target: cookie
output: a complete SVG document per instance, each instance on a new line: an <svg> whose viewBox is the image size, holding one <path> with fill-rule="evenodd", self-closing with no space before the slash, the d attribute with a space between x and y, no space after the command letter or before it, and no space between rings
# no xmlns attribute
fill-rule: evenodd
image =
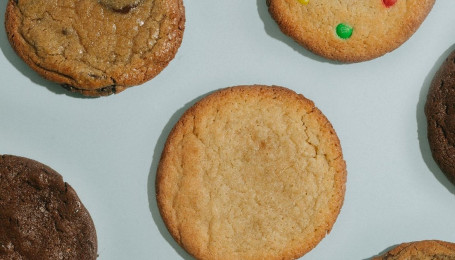
<svg viewBox="0 0 455 260"><path fill-rule="evenodd" d="M309 50L326 58L343 62L358 62L372 59L383 55L397 48L413 35L432 8L436 0L378 0L358 1L342 0L338 1L328 0L267 0L270 13L284 33Z"/></svg>
<svg viewBox="0 0 455 260"><path fill-rule="evenodd" d="M406 260L410 259L421 260L455 260L455 244L443 241L433 240L427 240L425 241L420 241L400 244L398 246L381 256L373 258L373 260Z"/></svg>
<svg viewBox="0 0 455 260"><path fill-rule="evenodd" d="M129 87L141 84L151 79L163 70L174 57L181 43L184 30L185 15L182 0L9 0L6 10L5 23L8 38L15 51L28 65L46 79L59 83L69 90L88 96L103 96L120 92Z"/></svg>
<svg viewBox="0 0 455 260"><path fill-rule="evenodd" d="M431 151L434 159L440 168L451 181L455 184L455 50L448 57L435 75L431 84L427 97L425 108L425 112L427 119L428 138Z"/></svg>
<svg viewBox="0 0 455 260"><path fill-rule="evenodd" d="M63 181L62 176L50 168L38 162L17 156L1 155L0 160L0 259L28 259L32 260L55 259L76 259L89 260L97 258L97 239L94 224L88 212L71 186Z"/></svg>
<svg viewBox="0 0 455 260"><path fill-rule="evenodd" d="M344 199L346 176L346 168L339 140L331 124L313 102L288 89L276 86L238 86L220 90L207 96L186 111L174 127L167 139L157 171L156 186L157 203L162 217L173 238L196 259L292 259L303 255L315 247L330 231L339 213Z"/></svg>

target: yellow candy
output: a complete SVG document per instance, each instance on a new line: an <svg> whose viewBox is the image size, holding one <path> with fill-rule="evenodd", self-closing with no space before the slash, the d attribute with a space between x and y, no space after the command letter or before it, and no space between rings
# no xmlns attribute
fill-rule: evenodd
<svg viewBox="0 0 455 260"><path fill-rule="evenodd" d="M309 0L298 0L300 3L305 5L309 3Z"/></svg>

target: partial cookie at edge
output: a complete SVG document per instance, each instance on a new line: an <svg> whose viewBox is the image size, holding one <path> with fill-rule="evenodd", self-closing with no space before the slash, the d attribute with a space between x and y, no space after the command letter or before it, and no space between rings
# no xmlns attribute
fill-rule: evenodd
<svg viewBox="0 0 455 260"><path fill-rule="evenodd" d="M93 260L97 258L97 240L96 231L92 220L88 212L71 186L63 181L62 176L52 169L36 161L21 157L8 155L0 155L0 259L70 259Z"/></svg>
<svg viewBox="0 0 455 260"><path fill-rule="evenodd" d="M455 244L448 242L436 240L425 240L423 241L417 241L406 243L401 244L380 256L373 258L373 260L406 260L410 259L427 260L446 260L455 259Z"/></svg>
<svg viewBox="0 0 455 260"><path fill-rule="evenodd" d="M425 112L427 120L428 139L432 154L434 159L440 168L451 181L455 184L455 50L447 58L434 77L429 90L425 107Z"/></svg>
<svg viewBox="0 0 455 260"><path fill-rule="evenodd" d="M174 57L182 41L185 19L185 14L182 0L145 0L138 2L137 6L120 10L115 10L94 0L77 1L73 0L60 1L52 0L24 0L18 1L8 0L5 18L5 25L8 38L14 50L28 65L46 79L59 83L68 90L88 96L103 96L121 92L128 87L141 84L151 79L163 70Z"/></svg>

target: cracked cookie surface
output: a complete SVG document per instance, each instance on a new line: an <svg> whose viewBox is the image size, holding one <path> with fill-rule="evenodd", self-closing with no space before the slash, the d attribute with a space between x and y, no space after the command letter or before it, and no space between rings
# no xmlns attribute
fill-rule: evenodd
<svg viewBox="0 0 455 260"><path fill-rule="evenodd" d="M436 0L370 0L366 1L344 0L267 0L270 13L284 33L309 50L316 54L326 58L343 62L358 62L372 59L383 55L397 48L413 35L430 11Z"/></svg>
<svg viewBox="0 0 455 260"><path fill-rule="evenodd" d="M455 50L447 58L434 77L428 93L425 108L425 112L427 119L428 138L432 154L434 159L440 168L451 181L455 184Z"/></svg>
<svg viewBox="0 0 455 260"><path fill-rule="evenodd" d="M185 19L182 0L37 0L9 0L6 11L5 24L9 40L18 55L32 68L45 78L61 84L67 89L89 96L101 96L120 92L129 87L143 83L154 77L165 68L174 57L182 41Z"/></svg>
<svg viewBox="0 0 455 260"><path fill-rule="evenodd" d="M0 259L10 260L25 259L35 260L52 259L70 259L93 260L97 258L97 239L94 224L88 212L71 186L63 181L62 176L50 168L38 162L26 158L8 155L0 155Z"/></svg>
<svg viewBox="0 0 455 260"><path fill-rule="evenodd" d="M346 171L339 140L331 124L311 101L285 87L253 86L239 86L220 90L202 99L184 113L169 135L157 171L156 185L158 206L165 223L175 240L192 255L199 259L292 259L303 255L315 247L331 229L338 215L344 199Z"/></svg>
<svg viewBox="0 0 455 260"><path fill-rule="evenodd" d="M373 258L373 260L410 260L408 259L417 260L455 260L455 244L443 241L433 240L426 240L424 241L419 241L401 244L396 247L383 255L378 257Z"/></svg>

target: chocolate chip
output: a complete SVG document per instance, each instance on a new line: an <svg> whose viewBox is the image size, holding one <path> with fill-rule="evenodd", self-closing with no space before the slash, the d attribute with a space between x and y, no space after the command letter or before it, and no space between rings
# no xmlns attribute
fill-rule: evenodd
<svg viewBox="0 0 455 260"><path fill-rule="evenodd" d="M130 12L130 10L138 6L142 1L143 0L100 0L100 3L104 5L114 11L119 13L126 14Z"/></svg>
<svg viewBox="0 0 455 260"><path fill-rule="evenodd" d="M130 6L126 6L120 9L113 9L114 11L125 14L129 12L131 9L135 7L135 6L128 5Z"/></svg>
<svg viewBox="0 0 455 260"><path fill-rule="evenodd" d="M114 84L109 86L107 86L96 90L101 94L109 94L116 93L116 87L118 87Z"/></svg>

